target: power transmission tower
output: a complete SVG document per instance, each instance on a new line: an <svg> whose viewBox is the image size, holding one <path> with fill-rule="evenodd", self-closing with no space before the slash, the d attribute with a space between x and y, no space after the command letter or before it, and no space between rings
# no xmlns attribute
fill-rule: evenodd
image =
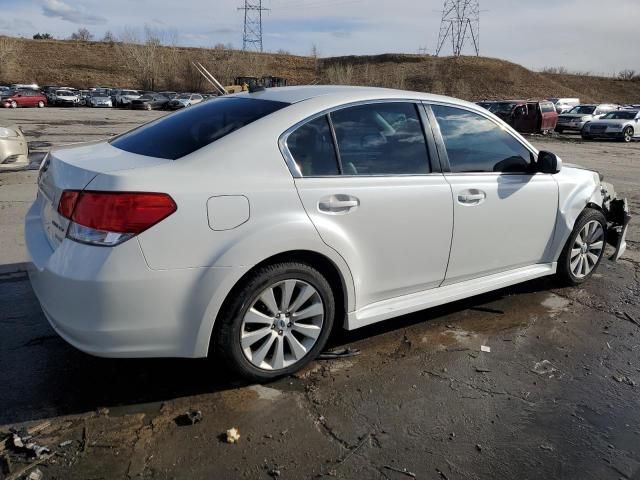
<svg viewBox="0 0 640 480"><path fill-rule="evenodd" d="M439 56L447 40L451 40L452 51L454 56L460 56L462 53L466 44L471 44L476 55L479 56L479 31L480 17L479 0L445 0L436 52L436 56Z"/></svg>
<svg viewBox="0 0 640 480"><path fill-rule="evenodd" d="M270 9L262 7L262 0L244 0L244 6L237 9L240 10L244 10L243 50L246 51L250 49L261 52L263 51L262 30L262 12Z"/></svg>

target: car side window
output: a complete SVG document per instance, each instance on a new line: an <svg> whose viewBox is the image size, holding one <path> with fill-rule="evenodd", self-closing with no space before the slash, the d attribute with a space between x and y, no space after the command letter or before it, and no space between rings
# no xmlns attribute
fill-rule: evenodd
<svg viewBox="0 0 640 480"><path fill-rule="evenodd" d="M421 121L416 104L405 102L382 102L349 107L335 111L330 114L335 131L339 153L344 175L413 175L430 173L430 167L427 146Z"/></svg>
<svg viewBox="0 0 640 480"><path fill-rule="evenodd" d="M438 105L432 105L431 107L439 125L446 149L452 173L491 172L520 173L534 173L534 157L530 151L507 131L494 122L479 114L458 108Z"/></svg>
<svg viewBox="0 0 640 480"><path fill-rule="evenodd" d="M287 146L301 174L306 177L339 175L339 170L338 161L333 142L331 130L327 116L321 116L310 121L299 127L288 136L287 141Z"/></svg>

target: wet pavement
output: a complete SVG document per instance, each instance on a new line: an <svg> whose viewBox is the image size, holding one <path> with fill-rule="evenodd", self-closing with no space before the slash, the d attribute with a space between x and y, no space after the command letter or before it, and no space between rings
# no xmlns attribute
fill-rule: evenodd
<svg viewBox="0 0 640 480"><path fill-rule="evenodd" d="M408 479L471 479L516 478L547 479L640 479L640 322L640 288L640 233L635 222L630 230L630 249L618 264L604 260L597 274L583 288L561 288L551 279L543 279L403 317L352 332L337 332L330 346L359 348L361 355L346 359L314 362L301 374L262 386L244 384L226 374L224 366L208 360L119 360L90 357L65 344L48 326L23 271L0 274L0 426L0 442L10 426L34 427L48 421L35 437L55 454L38 466L46 479L174 478L179 479L246 478L281 478ZM598 167L630 200L634 212L640 210L640 146L533 138L533 144L558 152L564 160ZM11 199L23 189L3 190L7 185L30 184L29 172L0 174L0 220L4 228L8 213L18 219L22 205ZM202 422L186 426L176 419L191 409L202 411ZM227 444L225 431L233 426L241 432L238 444ZM11 453L13 472L28 462L18 452ZM7 245L17 265L22 261L16 245Z"/></svg>

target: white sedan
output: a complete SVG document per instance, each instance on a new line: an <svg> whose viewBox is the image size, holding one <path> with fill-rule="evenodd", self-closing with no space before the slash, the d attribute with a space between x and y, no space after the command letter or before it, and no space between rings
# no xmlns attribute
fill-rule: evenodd
<svg viewBox="0 0 640 480"><path fill-rule="evenodd" d="M115 357L202 357L215 353L243 376L260 381L292 373L314 358L324 347L332 328L352 329L554 273L572 285L589 279L602 259L606 241L616 246L615 258L624 252L628 207L595 172L564 164L552 153L538 151L497 117L474 104L441 96L384 89L318 86L278 88L217 98L167 116L109 140L52 150L41 167L37 199L26 216L25 238L33 263L29 277L51 326L73 346L95 355Z"/></svg>

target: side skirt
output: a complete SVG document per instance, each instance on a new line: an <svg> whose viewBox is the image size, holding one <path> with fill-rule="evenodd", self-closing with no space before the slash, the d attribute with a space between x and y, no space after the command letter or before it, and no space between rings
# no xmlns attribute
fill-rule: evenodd
<svg viewBox="0 0 640 480"><path fill-rule="evenodd" d="M411 313L481 294L523 282L556 273L557 262L545 264L536 264L531 266L519 268L487 276L403 296L374 303L348 314L345 323L346 330L353 330L394 317Z"/></svg>

